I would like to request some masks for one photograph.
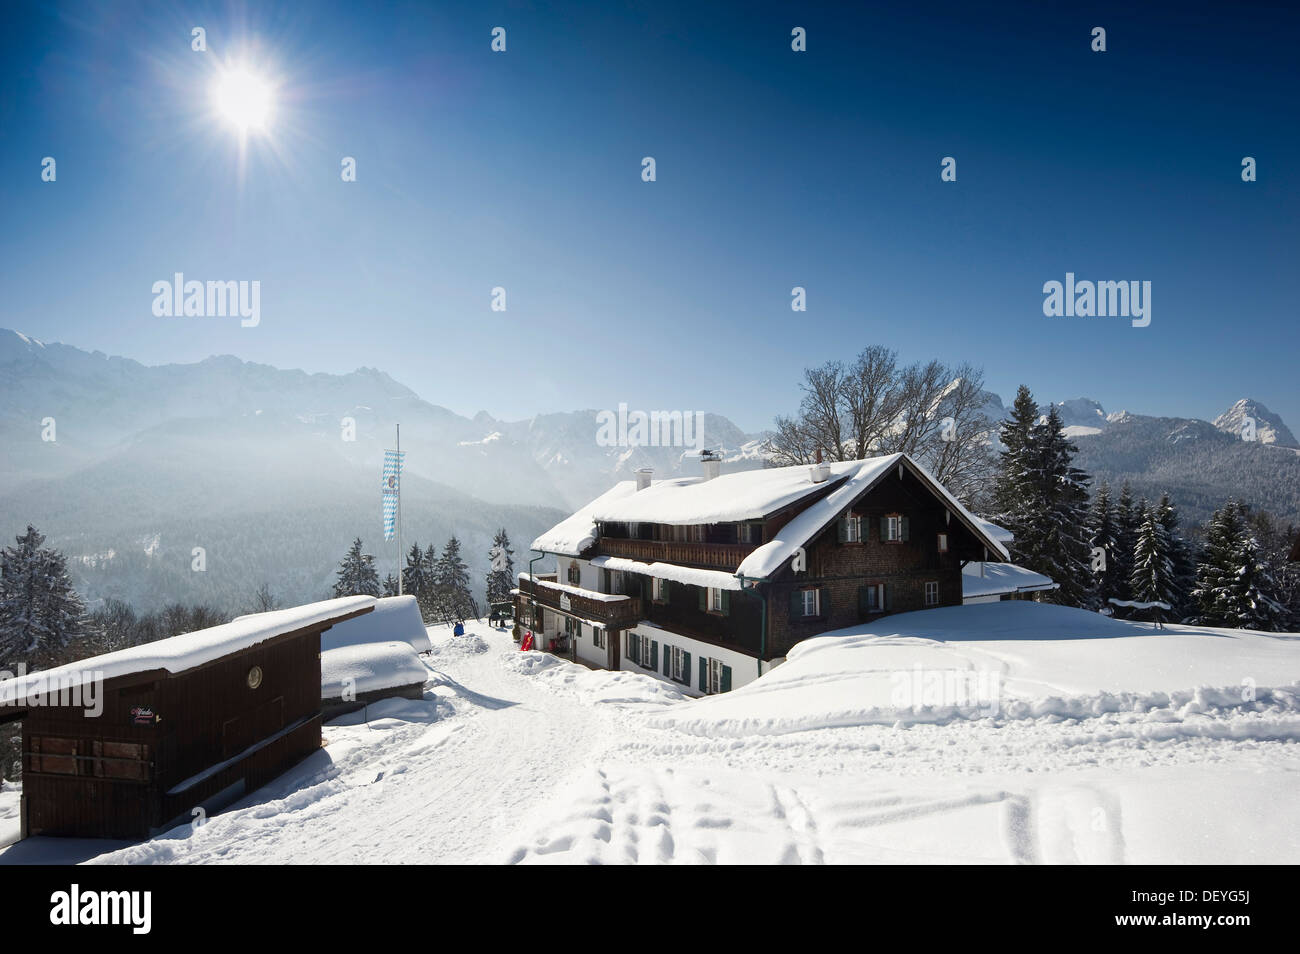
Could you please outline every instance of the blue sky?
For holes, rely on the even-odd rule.
[[[1212,417],[1243,395],[1260,400],[1300,429],[1295,288],[1300,248],[1297,15],[1282,8],[1223,6],[884,4],[856,14],[784,4],[655,4],[634,4],[34,4],[12,10],[0,39],[5,75],[0,104],[2,326],[151,363],[198,360],[215,352],[315,372],[379,366],[435,404],[512,419],[584,406],[711,410],[754,430],[797,405],[801,369],[879,342],[907,360],[972,361],[1005,399],[1023,382],[1042,400],[1089,395],[1112,409]],[[209,115],[209,90],[219,61],[248,58],[279,82],[276,119],[240,162],[235,133]],[[1135,329],[1123,318],[1044,318],[1042,285],[1070,271],[1082,278],[1152,282],[1152,325]],[[180,270],[189,278],[262,282],[261,325],[243,329],[235,318],[155,318],[150,287]],[[808,29],[808,52],[790,51],[791,27]],[[1242,156],[1258,159],[1258,182],[1240,181]],[[941,157],[957,158],[957,182],[940,182]],[[1106,27],[1108,52],[1090,51],[1091,27]],[[807,288],[808,312],[790,311],[793,285]],[[341,157],[357,158],[358,182],[340,180]],[[492,27],[507,28],[507,53],[489,50]],[[57,182],[40,181],[40,159],[57,158]],[[508,311],[489,310],[492,287],[506,287]],[[208,52],[190,50],[191,27],[206,28]],[[641,181],[641,157],[656,157],[658,181]]]

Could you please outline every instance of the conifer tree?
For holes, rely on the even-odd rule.
[[[1064,425],[1054,405],[1044,421],[1035,427],[1032,437],[1034,467],[1031,472],[1035,506],[1031,514],[1030,540],[1037,551],[1034,569],[1047,575],[1059,584],[1058,589],[1044,594],[1046,600],[1082,607],[1090,601],[1091,587],[1088,534],[1088,475],[1073,465],[1072,460],[1078,449],[1063,433]]]
[[[478,608],[471,593],[468,566],[462,561],[459,541],[454,534],[447,542],[434,570],[435,601],[437,617],[443,620],[478,618]]]
[[[1286,617],[1285,609],[1274,595],[1275,582],[1260,555],[1258,542],[1248,523],[1245,507],[1232,500],[1213,514],[1207,527],[1206,540],[1197,569],[1197,583],[1193,593],[1200,611],[1200,622],[1206,625],[1274,631],[1280,628]]]
[[[506,529],[502,528],[495,535],[493,544],[488,553],[489,569],[486,579],[486,596],[489,606],[509,601],[511,590],[515,585],[513,554]]]
[[[1139,507],[1140,519],[1137,541],[1135,545],[1130,586],[1134,601],[1142,602],[1163,602],[1169,604],[1171,611],[1176,600],[1173,563],[1170,554],[1170,543],[1163,523],[1160,518],[1158,508],[1152,506],[1144,499]],[[1158,621],[1163,620],[1169,612],[1151,608],[1152,618]]]
[[[76,651],[76,644],[87,635],[87,618],[84,604],[72,586],[64,556],[55,549],[42,547],[45,537],[29,524],[25,533],[16,537],[16,546],[5,547],[0,553],[0,667],[12,672],[18,663],[24,663],[29,669],[46,668],[68,662]]]
[[[1173,571],[1173,618],[1182,619],[1188,614],[1188,603],[1191,591],[1195,584],[1196,564],[1191,548],[1181,534],[1177,512],[1167,492],[1161,496],[1157,509],[1157,513],[1168,540],[1169,554]]]
[[[1115,562],[1117,543],[1117,530],[1115,512],[1109,485],[1103,482],[1093,498],[1090,516],[1091,546],[1095,551],[1100,550],[1100,558],[1093,557],[1094,602],[1099,608],[1107,607],[1109,598],[1119,598],[1116,577],[1117,570]]]
[[[378,597],[380,593],[380,583],[373,556],[362,552],[362,542],[358,536],[351,546],[346,556],[340,563],[333,592],[335,597],[342,597],[354,595],[366,595]]]
[[[1133,557],[1137,541],[1139,519],[1129,484],[1125,481],[1121,489],[1114,516],[1116,542],[1114,553],[1114,592],[1110,595],[1122,600],[1129,600],[1133,599],[1131,583],[1133,567]],[[1119,609],[1117,615],[1127,615],[1127,610]]]
[[[998,469],[993,492],[993,505],[996,515],[996,522],[1014,534],[1013,553],[1019,555],[1022,551],[1021,540],[1025,538],[1031,517],[1030,502],[1032,496],[1030,485],[1033,463],[1031,459],[1032,436],[1038,417],[1038,408],[1026,386],[1020,385],[1009,418],[1000,425],[1000,439],[1004,449],[999,454]]]

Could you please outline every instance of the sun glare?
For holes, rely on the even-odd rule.
[[[272,87],[265,79],[242,67],[237,67],[222,73],[217,79],[212,91],[213,101],[217,111],[224,119],[242,133],[266,129],[273,113],[274,95]]]

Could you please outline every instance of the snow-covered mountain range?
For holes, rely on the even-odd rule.
[[[483,411],[469,418],[428,402],[378,369],[362,368],[347,374],[310,374],[219,356],[194,363],[154,366],[0,330],[0,436],[8,450],[0,464],[0,530],[8,537],[32,521],[87,568],[91,591],[143,598],[139,581],[119,592],[95,575],[123,566],[125,552],[156,570],[164,557],[188,569],[191,546],[215,544],[254,569],[227,578],[218,591],[260,583],[254,574],[289,576],[288,595],[316,599],[328,582],[319,567],[332,565],[352,537],[360,534],[380,557],[378,485],[379,462],[400,420],[408,473],[404,503],[408,538],[439,544],[453,531],[465,538],[468,553],[484,549],[495,526],[507,526],[520,553],[541,528],[646,465],[662,476],[698,472],[697,447],[604,446],[597,438],[600,412],[592,409],[538,415],[523,421],[501,421]],[[1190,522],[1200,522],[1229,495],[1300,521],[1300,458],[1292,431],[1263,405],[1244,398],[1212,422],[1107,412],[1096,400],[1077,398],[1057,405],[1080,450],[1079,464],[1099,479],[1131,481],[1138,494],[1172,493]],[[766,434],[746,433],[723,415],[705,414],[703,445],[722,452],[725,469],[762,467]],[[160,591],[182,579],[191,587],[213,589],[220,571],[203,578],[179,571]],[[1001,397],[987,393],[986,413],[998,420],[1007,413]],[[1254,442],[1241,439],[1246,416],[1256,421]]]

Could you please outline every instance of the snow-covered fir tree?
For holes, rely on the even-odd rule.
[[[340,563],[333,591],[335,597],[358,595],[380,596],[381,590],[379,577],[375,567],[373,555],[364,553],[361,539],[357,537],[345,557]]]
[[[1107,607],[1109,598],[1121,598],[1117,575],[1119,571],[1116,562],[1117,538],[1118,529],[1109,485],[1103,481],[1093,498],[1090,513],[1091,547],[1100,549],[1102,560],[1092,561],[1098,566],[1093,575],[1094,602],[1100,607]]]
[[[992,497],[997,522],[1013,534],[1018,545],[1028,531],[1028,525],[1032,517],[1029,507],[1031,478],[1033,467],[1031,456],[1032,435],[1038,418],[1038,408],[1026,386],[1020,385],[1008,419],[1002,422],[999,436],[1004,448],[1000,453]],[[1019,546],[1013,545],[1013,552],[1018,555],[1021,551]]]
[[[393,597],[398,595],[399,589],[397,576],[389,572],[385,577],[382,583],[383,597]]]
[[[71,660],[76,654],[76,643],[86,635],[87,621],[85,606],[73,587],[68,575],[65,557],[55,549],[42,547],[45,537],[30,524],[25,533],[16,537],[16,545],[0,550],[0,666],[12,672],[20,661],[31,669],[52,667]]]
[[[1130,588],[1134,600],[1141,602],[1161,602],[1169,604],[1170,611],[1150,610],[1151,618],[1158,620],[1164,619],[1177,603],[1177,597],[1173,564],[1170,554],[1170,542],[1158,510],[1144,499],[1139,507],[1140,519],[1137,542],[1134,551]]]
[[[454,534],[448,541],[434,569],[435,603],[437,618],[443,620],[477,618],[478,608],[471,591],[468,568],[461,558],[461,544]]]
[[[1206,625],[1274,631],[1280,629],[1286,618],[1286,612],[1274,593],[1275,583],[1266,564],[1261,558],[1258,541],[1249,525],[1245,507],[1232,500],[1213,514],[1207,526],[1206,541],[1198,565],[1196,586],[1193,592],[1200,613],[1199,622]]]
[[[1124,481],[1114,512],[1115,537],[1114,560],[1114,592],[1109,595],[1122,600],[1133,600],[1131,584],[1133,565],[1133,556],[1137,542],[1139,517],[1129,483]],[[1119,609],[1117,615],[1127,615],[1127,610]]]
[[[1195,584],[1196,566],[1192,548],[1182,536],[1176,507],[1172,504],[1169,494],[1165,493],[1161,497],[1156,509],[1169,543],[1169,555],[1173,569],[1174,605],[1173,618],[1181,619],[1188,615],[1190,594]]]
[[[1035,522],[1038,552],[1038,566],[1032,567],[1048,575],[1060,585],[1058,589],[1045,594],[1046,599],[1075,606],[1087,605],[1091,599],[1090,550],[1088,539],[1088,475],[1071,463],[1078,449],[1063,433],[1064,427],[1056,407],[1052,406],[1046,418],[1033,432],[1033,443],[1036,447],[1036,498],[1040,503],[1041,520]]]
[[[486,579],[486,596],[489,606],[510,601],[510,592],[515,584],[513,553],[506,530],[502,527],[496,534],[488,554],[489,568]]]
[[[1040,422],[1037,407],[1027,387],[1020,386],[1009,420],[1002,424],[1001,439],[1005,447],[999,458],[999,474],[995,483],[994,500],[998,514],[995,521],[1015,534],[1010,550],[1016,563],[1051,577],[1060,587],[1044,596],[1046,600],[1082,607],[1090,602],[1092,589],[1087,475],[1071,464],[1077,449],[1064,435],[1062,421],[1054,406]]]

